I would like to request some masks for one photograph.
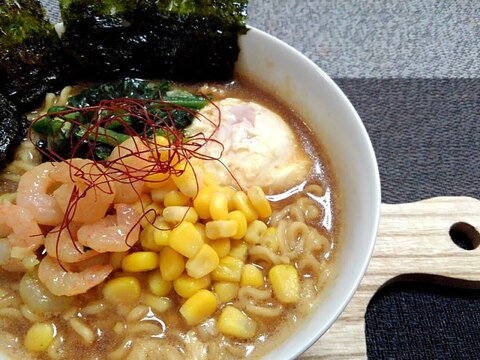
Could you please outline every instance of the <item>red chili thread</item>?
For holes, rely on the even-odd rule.
[[[58,232],[56,250],[57,259],[64,270],[67,271],[58,259],[59,255],[59,244],[61,232],[67,230],[72,235],[70,227],[79,201],[86,196],[88,191],[102,191],[109,194],[113,193],[113,183],[117,182],[131,185],[136,193],[134,183],[140,181],[151,181],[148,177],[159,172],[167,175],[165,182],[172,176],[179,176],[190,166],[192,158],[217,161],[226,169],[241,189],[240,185],[228,168],[220,159],[224,148],[222,143],[213,138],[221,123],[221,112],[218,106],[211,102],[218,112],[218,121],[214,121],[193,110],[160,100],[152,100],[121,98],[110,100],[102,100],[98,105],[81,108],[70,107],[66,110],[43,115],[36,119],[34,123],[47,117],[63,119],[67,122],[62,126],[73,126],[67,134],[69,143],[72,150],[66,157],[50,149],[45,149],[37,145],[32,137],[32,126],[29,130],[28,136],[39,152],[51,161],[64,162],[69,165],[72,184],[83,183],[85,187],[82,192],[78,186],[74,185],[65,214]],[[209,122],[214,128],[213,132],[208,136],[201,132],[188,136],[175,126],[171,111],[183,111],[200,120]],[[122,150],[126,153],[114,160],[99,160],[95,158],[94,150],[99,143],[99,136],[111,141],[111,145],[116,145],[118,150]],[[124,148],[111,137],[106,129],[114,123],[122,129],[122,133],[139,140],[134,142],[135,149]],[[90,170],[86,169],[87,164],[81,167],[76,166],[70,159],[80,155],[85,144],[87,148],[84,158],[92,160]],[[201,150],[210,142],[216,143],[221,149],[217,157],[206,155]],[[75,118],[67,120],[67,116],[77,112],[82,115],[93,114],[90,123],[84,124]],[[145,211],[142,204],[143,213],[128,233],[125,242],[129,247],[128,238],[133,230],[139,223],[152,209]],[[127,116],[143,124],[143,129],[137,131],[125,120]],[[159,145],[155,134],[160,134],[169,141],[167,146]],[[145,164],[141,169],[127,165],[133,159]],[[149,111],[152,107],[165,113],[165,118]],[[83,129],[83,135],[78,138],[74,130],[79,128]],[[72,242],[79,253],[83,252],[71,236]],[[168,154],[167,160],[161,160],[160,151]],[[177,165],[185,158],[185,167],[179,169]],[[198,177],[194,171],[198,193],[199,188]],[[137,193],[139,200],[141,194]],[[155,213],[155,218],[159,215]]]

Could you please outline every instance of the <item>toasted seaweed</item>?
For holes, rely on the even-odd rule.
[[[2,95],[0,93],[0,170],[12,159],[14,151],[24,137],[28,127],[26,118],[20,115],[14,105]]]
[[[71,61],[66,56],[54,27],[47,19],[43,8],[38,0],[5,0],[0,3],[0,91],[22,111],[30,110],[39,104],[47,91],[55,90],[67,82],[70,71]]]
[[[238,36],[246,32],[247,0],[131,0],[127,1],[113,0],[96,1],[92,0],[60,0],[60,7],[65,29],[62,39],[65,47],[81,64],[85,71],[85,75],[96,79],[109,80],[122,76],[131,76],[147,78],[164,78],[188,81],[213,80],[224,80],[232,77],[235,63],[239,55]]]

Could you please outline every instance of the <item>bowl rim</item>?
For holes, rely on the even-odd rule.
[[[282,358],[291,359],[297,358],[322,337],[341,315],[352,299],[358,289],[367,270],[372,257],[376,241],[380,219],[381,197],[381,185],[378,164],[373,146],[365,126],[355,108],[340,87],[314,62],[305,55],[291,45],[268,33],[253,26],[247,25],[247,34],[242,36],[248,36],[257,38],[261,41],[268,41],[288,52],[293,56],[301,60],[311,71],[315,71],[326,83],[331,91],[343,102],[356,126],[359,135],[365,148],[371,171],[369,175],[373,192],[369,194],[371,214],[369,218],[370,222],[368,225],[369,233],[369,238],[368,247],[363,258],[358,272],[352,276],[351,286],[339,303],[335,312],[331,314],[328,320],[318,326],[314,332],[303,341],[297,349],[281,349],[283,344],[279,344],[268,351],[263,357],[270,359],[271,354],[279,355],[281,352]],[[300,322],[305,323],[317,311],[320,301],[315,309]],[[301,324],[293,330],[293,333],[283,340],[286,341],[297,333],[302,325]],[[240,36],[239,44],[241,53],[243,41]],[[330,282],[335,282],[337,279],[331,279]]]

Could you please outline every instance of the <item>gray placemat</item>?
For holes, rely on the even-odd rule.
[[[480,197],[480,79],[340,79],[334,79],[347,95],[363,120],[372,141],[378,161],[382,187],[382,201],[388,203],[404,203],[443,195]]]
[[[250,0],[250,23],[278,37],[295,47],[314,61],[332,77],[357,78],[476,78],[480,72],[480,0],[405,0],[401,1],[383,0],[310,0],[302,1],[292,0],[272,1]]]

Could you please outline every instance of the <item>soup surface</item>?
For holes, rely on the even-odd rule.
[[[233,82],[218,84],[173,84],[191,92],[208,94],[212,101],[198,112],[180,144],[173,138],[176,132],[158,134],[146,142],[141,136],[132,137],[114,148],[107,161],[69,160],[59,163],[42,162],[42,156],[32,141],[26,140],[18,150],[14,160],[1,174],[0,236],[0,348],[12,358],[65,359],[225,359],[258,358],[280,344],[314,308],[333,269],[340,227],[337,214],[338,192],[327,154],[298,115],[285,104],[244,78],[237,77]],[[47,94],[44,106],[28,118],[37,118],[53,106],[64,106],[71,94],[79,92],[84,86],[64,89],[59,95]],[[168,171],[151,170],[150,163],[169,162]],[[29,138],[37,143],[45,138],[32,132]],[[132,175],[127,179],[110,174],[126,174]],[[53,216],[46,203],[57,210]]]

